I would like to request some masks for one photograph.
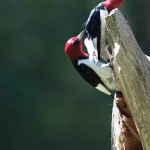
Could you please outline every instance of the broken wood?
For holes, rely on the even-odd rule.
[[[149,150],[150,148],[150,57],[145,55],[140,48],[135,38],[129,25],[128,25],[120,11],[116,9],[116,10],[112,11],[110,15],[106,19],[107,28],[108,32],[108,40],[113,52],[114,59],[113,62],[113,68],[116,79],[120,87],[122,94],[117,93],[114,102],[112,117],[112,149],[115,150]]]

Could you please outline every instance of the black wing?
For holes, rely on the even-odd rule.
[[[100,28],[101,24],[100,15],[100,10],[105,10],[105,8],[101,2],[99,5],[92,10],[87,21],[86,20],[85,26],[87,37],[90,38],[95,39],[93,38],[97,37],[101,35],[100,31],[101,32]]]
[[[100,78],[94,71],[95,70],[93,70],[85,64],[80,64],[79,67],[77,63],[79,62],[74,62],[73,64],[76,69],[83,78],[83,79],[93,86],[95,87],[99,84],[101,84],[105,87],[106,87]]]
[[[96,47],[97,45],[98,55],[98,60],[100,60],[100,43],[101,35],[101,31],[100,27],[101,27],[100,10],[104,10],[105,8],[101,2],[97,7],[92,10],[88,19],[86,23],[85,22],[85,27],[86,35],[88,39],[92,39],[93,40],[95,38],[97,38],[97,43]]]
[[[100,24],[101,26],[100,17],[100,12],[96,7],[91,13],[89,17],[90,17],[86,23],[85,26],[87,37],[88,38],[94,39],[96,37],[100,36]]]

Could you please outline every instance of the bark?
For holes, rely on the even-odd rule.
[[[116,94],[116,98],[114,101],[113,111],[112,118],[112,149],[117,150],[139,150],[143,149],[146,150],[150,150],[150,91],[150,57],[145,55],[140,48],[136,41],[131,29],[120,12],[116,9],[116,10],[112,11],[110,15],[106,19],[107,28],[108,32],[108,41],[112,48],[113,52],[113,67],[115,76],[120,88],[123,95],[119,94],[120,93]]]

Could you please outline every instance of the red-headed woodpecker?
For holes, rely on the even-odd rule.
[[[110,64],[104,64],[98,61],[96,64],[92,59],[91,61],[89,55],[82,50],[82,43],[81,39],[84,33],[84,31],[77,36],[78,37],[73,37],[66,42],[64,50],[66,54],[67,55],[68,55],[73,64],[75,68],[79,73],[86,81],[97,89],[104,93],[113,97],[110,91],[111,90],[116,91],[120,91],[118,86],[115,80],[112,69],[109,65]]]
[[[105,19],[109,12],[116,8],[117,8],[122,4],[124,0],[106,0],[106,1],[99,4],[92,10],[88,18],[88,19],[85,24],[86,35],[88,40],[93,42],[93,44],[94,48],[92,53],[93,53],[98,56],[98,60],[100,60],[100,56],[101,57],[107,61],[109,62],[111,57],[111,56],[107,49],[108,45],[107,46],[106,33],[106,23]]]

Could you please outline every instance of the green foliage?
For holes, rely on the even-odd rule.
[[[98,1],[84,1],[74,0],[70,1],[52,0],[5,0],[1,0],[0,3],[0,38],[1,42],[0,59],[0,107],[1,120],[0,129],[0,149],[5,150],[61,150],[99,150],[101,149],[110,150],[110,133],[111,119],[112,99],[96,90],[85,82],[77,73],[63,51],[64,45],[67,39],[77,34],[82,30],[82,26],[92,8],[97,5]],[[138,22],[142,21],[147,22],[148,15],[141,15],[148,13],[148,7],[142,7],[143,3],[150,3],[145,1],[136,1],[136,7],[132,9],[134,2],[126,2],[122,10],[131,24],[139,42],[146,49],[148,49],[148,36],[147,32],[149,29],[148,25]],[[144,25],[148,28],[143,28]]]

